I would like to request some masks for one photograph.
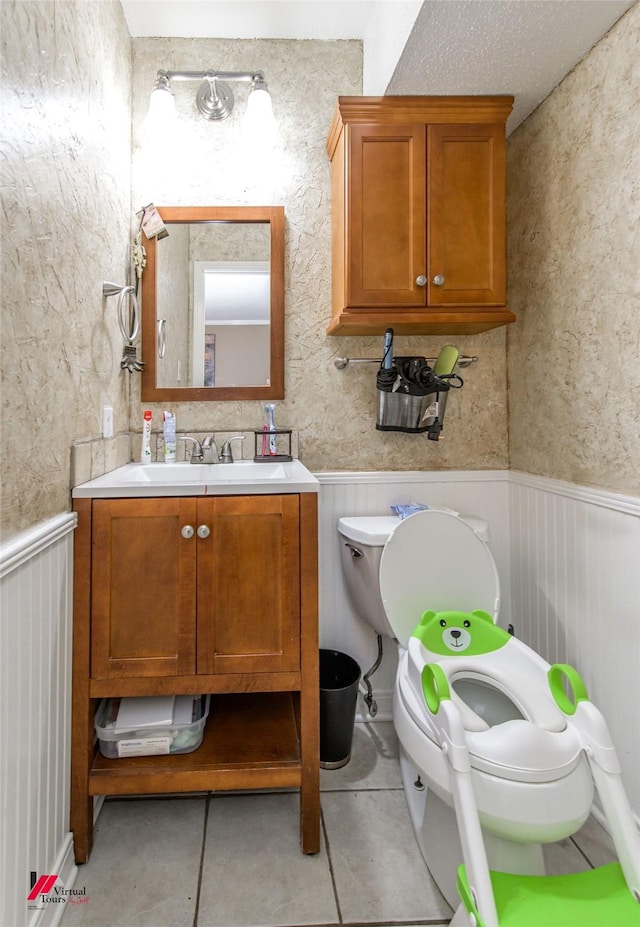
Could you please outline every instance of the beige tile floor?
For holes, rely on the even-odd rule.
[[[87,903],[76,906],[67,905],[62,927],[289,927],[345,925],[349,927],[447,925],[452,913],[430,877],[413,836],[402,789],[395,735],[390,722],[356,723],[351,763],[339,770],[321,772],[323,841],[318,856],[304,856],[299,849],[298,795],[294,793],[224,794],[105,801],[96,829],[94,848],[90,861],[79,869],[75,888],[86,887]],[[600,864],[612,858],[610,841],[602,828],[592,819],[577,836],[547,849],[548,871],[565,872]]]

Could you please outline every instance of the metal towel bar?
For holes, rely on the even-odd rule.
[[[351,364],[372,363],[381,364],[381,357],[369,358],[361,358],[335,357],[334,364],[337,369],[343,369]],[[458,358],[457,367],[463,369],[478,361],[478,356],[462,356]],[[435,363],[437,357],[427,357],[426,360],[429,364]]]

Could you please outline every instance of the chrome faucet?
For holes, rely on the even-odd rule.
[[[226,440],[223,445],[220,454],[220,462],[225,463],[234,463],[231,445],[233,441],[245,441],[245,435],[237,435]]]
[[[190,460],[190,464],[216,464],[220,462],[217,447],[215,441],[212,436],[208,436],[201,442],[197,439],[191,436],[180,436],[179,440],[191,442],[193,445],[193,449]]]

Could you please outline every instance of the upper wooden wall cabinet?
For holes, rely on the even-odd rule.
[[[326,148],[332,163],[332,320],[326,332],[333,335],[381,334],[390,324],[398,334],[473,334],[512,322],[516,317],[506,308],[505,205],[505,124],[513,103],[513,97],[339,97]]]

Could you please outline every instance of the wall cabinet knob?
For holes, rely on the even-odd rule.
[[[433,284],[436,286],[441,286],[443,285],[445,281],[445,277],[443,275],[439,274],[433,277]]]
[[[419,275],[416,279],[416,285],[420,287],[424,287],[426,285],[427,281],[427,277],[423,275]]]
[[[182,526],[181,532],[182,538],[189,539],[193,537],[195,533],[193,526],[189,525]]]
[[[210,534],[210,529],[207,525],[203,524],[197,527],[197,534],[199,538],[203,539],[207,538]]]

